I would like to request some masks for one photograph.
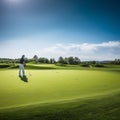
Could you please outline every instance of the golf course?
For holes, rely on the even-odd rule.
[[[79,66],[80,65],[57,66],[53,64],[28,64],[25,69],[26,74],[29,81],[24,81],[19,78],[18,73],[18,67],[10,68],[0,68],[0,120],[58,120],[119,120],[120,116],[120,66],[118,65],[108,66],[104,68],[87,68]]]
[[[0,0],[0,120],[120,120],[120,0]]]

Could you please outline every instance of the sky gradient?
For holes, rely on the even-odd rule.
[[[86,60],[111,60],[116,58],[120,58],[120,9],[119,4],[120,6],[120,0],[1,0],[0,3],[0,57],[10,57],[12,58],[21,57],[22,54],[24,54],[28,57],[33,57],[35,53],[40,57],[57,58],[60,56],[77,56],[81,58],[79,59]]]

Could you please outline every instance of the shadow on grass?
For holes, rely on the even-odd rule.
[[[19,76],[22,81],[27,82],[28,82],[28,80],[27,76]]]

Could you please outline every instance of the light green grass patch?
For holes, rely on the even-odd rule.
[[[54,101],[60,101],[68,99],[73,99],[85,97],[90,96],[95,96],[101,94],[107,93],[108,92],[119,91],[120,86],[120,82],[119,77],[120,79],[120,74],[117,72],[94,71],[84,70],[30,70],[31,75],[33,76],[29,76],[27,69],[26,71],[28,78],[29,82],[22,82],[18,76],[18,70],[1,70],[0,73],[0,108],[17,106],[22,105],[29,104],[42,103]]]

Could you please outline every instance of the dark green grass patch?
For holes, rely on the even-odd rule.
[[[79,99],[71,101],[67,101],[55,103],[43,104],[39,104],[28,106],[26,106],[15,108],[0,110],[0,120],[119,120],[120,116],[120,94],[115,94],[117,95],[112,95],[95,97],[91,98],[83,99]]]
[[[0,68],[7,68],[11,66],[7,64],[0,64]]]
[[[120,65],[107,65],[109,64],[105,65],[104,64],[100,65],[102,64],[96,65],[82,64],[78,65],[74,65],[60,64],[32,64],[28,63],[27,65],[26,63],[25,69],[38,70],[50,70],[54,69],[63,70],[90,70],[94,71],[92,70],[99,71],[97,70],[104,71],[109,71],[120,72]],[[7,68],[12,69],[17,69],[19,68],[19,64],[0,64],[0,68],[9,69]]]

